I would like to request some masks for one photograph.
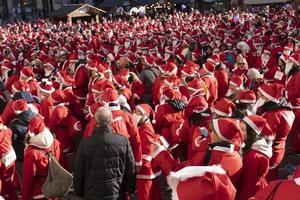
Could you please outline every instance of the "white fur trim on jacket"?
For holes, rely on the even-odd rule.
[[[175,200],[179,200],[179,198],[177,192],[177,187],[179,183],[187,180],[191,178],[204,176],[206,173],[207,172],[218,174],[224,174],[226,173],[224,169],[221,166],[215,165],[211,166],[192,166],[186,167],[176,172],[171,172],[167,178],[167,182],[170,187],[171,187],[172,191],[172,199]]]
[[[257,151],[263,154],[269,158],[273,157],[272,156],[272,142],[268,143],[265,138],[262,138],[253,143],[252,147],[250,148]]]
[[[49,148],[53,143],[54,142],[54,138],[52,134],[49,130],[48,128],[44,128],[46,129],[42,132],[30,138],[30,143],[29,145],[35,146],[39,148],[46,149],[44,148]]]

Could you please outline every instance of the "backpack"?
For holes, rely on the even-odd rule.
[[[47,152],[43,150],[39,150],[44,152],[48,158],[48,174],[45,183],[42,185],[41,190],[46,198],[56,198],[65,197],[68,193],[73,185],[73,175],[63,168],[56,159],[52,152]]]
[[[30,109],[29,109],[25,111],[16,116],[8,125],[8,129],[9,127],[12,131],[12,144],[17,156],[17,160],[19,161],[23,161],[25,144],[24,141],[26,133],[27,135],[29,122],[35,115]]]

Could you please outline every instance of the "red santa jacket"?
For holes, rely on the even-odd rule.
[[[10,100],[6,105],[4,110],[2,114],[1,115],[2,120],[5,125],[9,125],[7,124],[16,116],[13,110],[13,106],[14,102],[13,100]]]
[[[74,76],[73,75],[75,82],[73,86],[73,90],[76,97],[80,100],[85,100],[88,92],[88,85],[89,81],[87,69],[85,65],[81,64],[82,65],[79,65],[75,71]]]
[[[292,111],[285,109],[277,109],[279,110],[275,110],[266,112],[262,115],[266,120],[275,136],[275,138],[273,144],[273,155],[271,159],[270,160],[270,166],[275,166],[279,164],[282,160],[284,155],[285,146],[285,142],[288,134],[290,131],[294,121],[295,117],[294,113]]]
[[[135,98],[139,100],[144,94],[145,92],[145,87],[141,80],[139,80],[137,81],[133,83],[132,82],[131,89],[134,99]]]
[[[44,196],[41,191],[41,187],[44,183],[47,177],[48,173],[48,158],[44,152],[31,145],[30,145],[25,149],[23,167],[23,172],[22,191],[22,200],[31,200],[37,198],[43,198]],[[53,145],[49,148],[44,150],[47,152],[52,151],[56,159],[62,164],[64,163],[62,153],[62,148],[57,140],[54,140]]]
[[[28,80],[27,81],[28,85],[30,90],[30,92],[32,95],[39,96],[40,92],[40,90],[36,79],[32,78]]]
[[[293,76],[288,77],[288,79],[286,85],[286,94],[285,94],[289,102],[291,102],[294,108],[298,108],[296,102],[297,102],[297,98],[299,98],[300,96],[300,72],[297,72],[292,75]]]
[[[171,133],[172,129],[172,125],[177,122],[183,121],[183,115],[184,115],[182,111],[177,111],[170,105],[166,103],[164,104],[158,105],[155,110],[155,121],[154,127],[157,133],[159,133],[167,140],[169,144],[172,144],[174,142],[174,138],[172,136],[173,134]]]
[[[229,76],[227,72],[223,69],[217,69],[219,70],[215,71],[214,75],[217,80],[218,84],[218,99],[225,97],[226,92],[227,93],[229,81]]]
[[[49,126],[49,120],[52,113],[52,110],[53,102],[49,94],[48,96],[47,96],[43,99],[42,100],[40,105],[41,109],[41,114],[44,118],[44,122],[46,126]]]
[[[242,174],[240,182],[238,189],[236,200],[244,200],[254,196],[258,191],[266,187],[268,184],[265,178],[268,172],[269,168],[269,157],[260,152],[252,149],[243,156],[243,167]]]
[[[176,142],[182,143],[186,143],[187,145],[187,151],[185,155],[186,155],[187,160],[191,159],[194,157],[198,150],[203,139],[208,135],[208,130],[206,126],[205,128],[206,123],[204,122],[203,121],[203,126],[199,126],[191,123],[189,120],[190,119],[185,119],[184,123],[182,125],[179,130],[177,130],[178,141]]]
[[[151,123],[149,119],[145,122],[145,123],[138,127],[138,129],[141,141],[142,151],[142,168],[137,173],[137,178],[140,179],[153,179],[160,175],[161,171],[155,165],[152,160],[152,156],[153,150],[152,141],[156,141],[155,133]]]
[[[211,105],[217,100],[218,96],[217,97],[218,93],[218,83],[216,77],[212,76],[214,75],[204,75],[202,78],[203,82],[204,81],[209,92],[209,97],[207,101],[209,105]]]
[[[13,184],[14,180],[15,172],[15,167],[16,155],[14,150],[12,146],[12,131],[8,128],[2,124],[0,124],[0,187],[1,195],[4,197],[8,199],[13,199],[13,194],[16,195],[16,192]],[[1,187],[2,184],[2,189]]]
[[[63,147],[63,151],[64,153],[71,152],[75,152],[76,148],[73,139],[81,130],[81,125],[79,121],[74,117],[67,107],[62,104],[58,104],[53,110],[51,116],[49,120],[49,127],[51,131],[51,132],[55,134],[57,139],[61,144]]]
[[[300,195],[300,178],[296,178],[294,179],[288,180],[284,180],[281,184],[281,180],[274,181],[269,184],[268,186],[261,190],[256,194],[254,198],[251,198],[251,200],[266,200],[270,194],[274,191],[275,187],[277,187],[276,192],[274,196],[273,200],[281,200],[285,199],[292,200],[298,200]]]

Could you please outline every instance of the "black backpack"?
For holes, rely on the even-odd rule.
[[[23,161],[25,144],[24,140],[28,130],[29,121],[36,115],[29,109],[25,111],[16,116],[8,125],[8,126],[12,131],[13,136],[12,139],[13,149],[14,147],[17,157],[17,161]]]

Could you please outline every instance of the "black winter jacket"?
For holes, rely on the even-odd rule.
[[[132,150],[127,138],[118,134],[113,133],[111,129],[107,127],[97,127],[94,131],[93,135],[86,139],[82,140],[77,151],[74,180],[75,191],[77,195],[83,197],[87,200],[123,200],[125,192],[132,194],[135,190],[135,181],[136,179],[135,164]]]

